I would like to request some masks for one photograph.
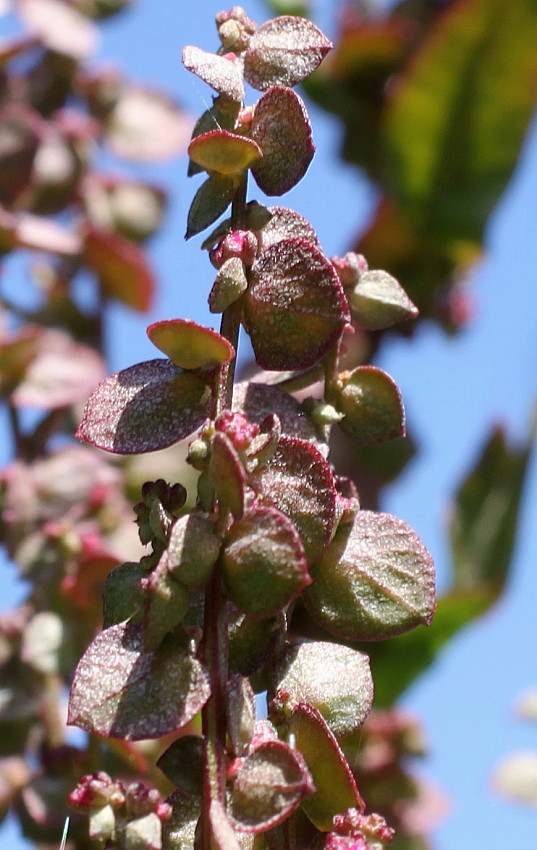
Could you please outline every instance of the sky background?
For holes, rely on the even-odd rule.
[[[417,531],[437,561],[439,588],[446,585],[449,569],[446,526],[451,496],[474,460],[493,423],[503,422],[512,438],[524,438],[536,398],[537,318],[535,292],[537,285],[537,127],[535,123],[528,136],[518,171],[489,224],[485,257],[472,274],[471,291],[476,313],[470,326],[451,339],[434,326],[422,326],[412,341],[394,340],[376,362],[395,378],[403,393],[408,420],[421,448],[418,457],[388,494],[383,507],[406,521]],[[535,658],[537,580],[534,557],[537,550],[537,471],[534,459],[528,478],[511,583],[496,608],[453,640],[434,665],[405,695],[402,705],[422,718],[431,756],[415,768],[442,789],[450,801],[450,810],[431,837],[434,850],[506,850],[531,844],[535,831],[535,812],[502,800],[491,790],[490,776],[498,760],[514,750],[537,749],[536,729],[513,717],[513,701],[537,681]],[[200,180],[187,181],[184,158],[166,166],[127,166],[129,171],[166,186],[172,196],[164,230],[150,245],[150,255],[160,284],[159,297],[150,315],[141,317],[122,307],[115,308],[107,331],[111,346],[111,372],[155,356],[144,327],[156,319],[183,317],[211,324],[205,301],[214,273],[198,240],[183,241],[188,206]],[[186,43],[213,50],[218,46],[213,18],[221,6],[212,0],[138,0],[131,11],[102,26],[103,39],[96,59],[116,62],[134,79],[164,87],[197,117],[210,102],[210,89],[181,68],[180,53]],[[344,254],[365,222],[375,197],[356,170],[338,161],[339,122],[312,106],[310,112],[318,152],[306,177],[282,202],[305,216],[314,225],[326,254]],[[323,0],[313,5],[313,19],[330,36],[335,36],[337,1]],[[0,830],[0,846],[16,850],[32,846],[18,838],[10,822]],[[20,596],[20,589],[3,581],[2,608],[10,607]],[[245,11],[259,22],[271,16],[262,2],[249,2]],[[111,158],[105,164],[113,170],[128,170]],[[10,31],[10,19],[0,17],[0,30]]]

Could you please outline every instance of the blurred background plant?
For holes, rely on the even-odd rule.
[[[169,158],[186,149],[192,122],[168,95],[131,81],[110,65],[87,64],[98,48],[99,18],[122,19],[131,3],[111,0],[19,0],[10,11],[11,36],[0,42],[0,243],[5,256],[1,294],[0,384],[4,406],[5,439],[14,454],[2,473],[2,536],[10,565],[25,581],[23,602],[0,620],[0,813],[14,812],[25,837],[39,846],[59,842],[67,809],[66,797],[82,773],[101,768],[124,779],[142,778],[167,790],[151,766],[155,754],[140,746],[68,735],[63,723],[66,690],[76,662],[100,625],[100,588],[111,567],[140,554],[130,507],[146,477],[157,478],[176,463],[179,477],[182,451],[124,462],[70,441],[87,394],[108,370],[105,360],[113,347],[111,314],[124,304],[122,327],[137,327],[131,311],[146,313],[158,295],[145,244],[159,227],[170,190],[140,176],[140,165],[118,175],[119,158],[145,163]],[[399,278],[422,314],[407,327],[356,334],[349,356],[354,364],[375,361],[402,338],[419,347],[421,327],[434,325],[455,336],[473,319],[470,280],[483,253],[490,218],[516,169],[537,96],[537,8],[532,0],[454,0],[404,0],[387,10],[365,1],[323,6],[336,47],[308,85],[307,95],[335,117],[343,132],[342,160],[368,179],[374,208],[365,227],[357,209],[355,241],[335,248],[363,252],[372,268],[382,268]],[[347,753],[364,793],[398,830],[397,850],[433,847],[427,835],[446,805],[441,796],[414,776],[407,759],[426,750],[420,725],[395,705],[401,694],[434,662],[442,646],[499,600],[508,580],[533,433],[513,444],[501,427],[493,427],[455,495],[450,525],[452,571],[444,569],[438,611],[431,627],[369,647],[376,686],[376,710]],[[358,448],[341,438],[333,448],[339,467],[355,479],[365,508],[383,505],[387,487],[403,476],[418,449],[411,416],[408,438],[380,447]],[[316,8],[284,2],[270,4],[274,13],[316,15]],[[330,198],[330,216],[346,218],[345,232],[354,213]],[[91,846],[75,819],[70,836],[73,848]],[[185,25],[177,14],[177,57]],[[144,51],[158,50],[158,45],[145,42]],[[506,334],[510,302],[506,293]]]

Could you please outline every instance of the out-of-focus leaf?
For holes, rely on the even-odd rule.
[[[115,154],[135,161],[148,162],[167,160],[186,150],[192,127],[191,119],[169,98],[160,92],[136,86],[125,85],[122,90],[113,109],[107,116],[105,126],[105,140]]]
[[[216,331],[198,324],[190,320],[178,319],[158,321],[147,328],[147,333],[153,344],[169,357],[176,366],[190,370],[214,367],[227,362],[234,357],[235,352],[230,343]]]
[[[504,189],[515,167],[523,138],[533,113],[537,89],[537,9],[534,0],[466,0],[453,4],[438,19],[416,58],[399,82],[386,115],[385,132],[386,155],[393,192],[415,225],[423,226],[449,240],[481,241],[486,220]]]
[[[58,0],[19,0],[17,10],[28,29],[37,35],[49,49],[77,60],[85,59],[94,53],[97,48],[99,40],[99,34],[97,28],[84,16],[69,4]]]
[[[157,738],[181,728],[189,722],[209,697],[209,681],[207,672],[197,659],[178,647],[175,642],[164,643],[154,652],[144,652],[142,627],[135,624],[118,624],[107,629],[94,640],[79,663],[71,691],[68,723],[107,737],[117,737],[129,740]]]
[[[24,105],[19,103],[14,103],[7,106],[0,111],[0,202],[9,207],[29,184],[31,179],[34,160],[40,143],[45,131],[45,125],[38,113]]]
[[[529,805],[534,809],[537,808],[537,752],[529,750],[514,753],[504,758],[494,771],[493,784],[496,791],[508,800]]]
[[[105,379],[97,388],[88,401],[76,437],[107,451],[128,454],[153,451],[169,446],[192,433],[201,426],[210,413],[211,391],[207,384],[198,376],[190,372],[183,372],[168,360],[155,360],[142,363],[121,371]]]
[[[525,444],[513,447],[508,445],[504,431],[496,427],[487,441],[475,466],[459,489],[456,497],[451,519],[451,540],[454,562],[454,578],[455,588],[463,591],[482,590],[494,594],[501,592],[507,577],[515,543],[518,518],[525,477],[536,433],[531,433]]]
[[[154,279],[143,252],[136,244],[114,232],[91,227],[87,232],[84,248],[84,260],[98,275],[103,293],[106,297],[115,298],[128,306],[141,312],[145,312],[150,308],[155,286]]]

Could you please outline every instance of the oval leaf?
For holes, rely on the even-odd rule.
[[[245,94],[240,67],[238,63],[229,58],[204,51],[194,46],[187,46],[183,49],[182,60],[185,67],[205,82],[220,94],[236,102],[242,102]]]
[[[254,141],[243,136],[224,130],[214,130],[198,136],[189,144],[188,153],[191,160],[209,172],[215,172],[226,175],[232,175],[242,172],[263,155],[259,145]]]
[[[83,261],[95,271],[99,278],[103,293],[107,297],[114,298],[134,309],[144,312],[150,308],[155,286],[153,276],[142,249],[130,240],[114,232],[91,227],[87,233],[84,246]]]
[[[109,377],[100,384],[87,402],[82,421],[75,436],[106,451],[122,454],[133,454],[157,450],[169,446],[189,435],[202,425],[210,414],[211,404],[211,391],[207,384],[195,374],[182,372],[168,360],[153,360],[132,366]]]
[[[276,370],[304,369],[318,361],[338,339],[350,318],[346,299],[339,279],[332,265],[318,248],[302,239],[292,239],[279,242],[266,250],[257,258],[251,270],[250,287],[244,296],[245,308],[245,326],[251,338],[257,362],[263,369]]]
[[[285,15],[274,18],[260,26],[251,38],[245,54],[244,72],[245,78],[252,87],[263,91],[275,85],[293,86],[305,79],[316,69],[333,45],[331,41],[310,21],[301,17]]]
[[[310,819],[319,830],[326,832],[331,829],[334,815],[343,813],[350,808],[357,808],[363,811],[364,806],[348,763],[334,736],[316,708],[306,703],[297,706],[291,716],[289,730],[295,737],[296,747],[302,754],[313,779],[316,792],[302,801],[302,807]]]
[[[354,289],[348,294],[350,307],[354,318],[362,327],[372,330],[384,329],[400,321],[417,318],[419,311],[395,278],[386,272],[379,270],[370,270],[361,275]]]
[[[414,531],[404,522],[388,514],[359,510],[352,524],[340,526],[322,560],[311,566],[313,583],[304,594],[304,600],[314,620],[331,633],[349,640],[379,640],[403,633],[421,624],[427,625],[431,620],[435,606],[434,567],[432,558]]]
[[[373,683],[367,655],[351,648],[328,642],[315,641],[302,643],[289,647],[280,666],[276,690],[285,694],[285,702],[291,701],[292,706],[299,703],[308,703],[320,711],[332,733],[338,738],[355,731],[365,720],[371,709],[373,697]]]
[[[106,143],[116,155],[140,162],[152,162],[169,160],[185,150],[189,140],[192,127],[191,120],[170,98],[158,91],[133,85],[125,85],[106,120],[104,129]]]
[[[99,40],[98,28],[72,6],[58,0],[19,0],[17,10],[27,28],[33,33],[37,34],[45,46],[51,50],[77,60],[85,59],[96,50]]]
[[[253,618],[267,618],[281,610],[310,583],[304,551],[300,537],[293,523],[279,511],[271,507],[261,507],[250,509],[242,519],[234,524],[224,544],[222,559],[224,580],[233,601],[241,611]]]
[[[234,178],[215,174],[208,178],[200,187],[195,195],[189,210],[186,237],[188,239],[202,231],[215,221],[227,208],[231,202],[235,193],[236,187]]]
[[[343,378],[343,386],[337,391],[336,402],[337,409],[345,415],[339,424],[343,431],[363,445],[377,444],[405,436],[405,414],[400,392],[396,384],[388,374],[374,366],[361,366]]]
[[[259,474],[264,503],[272,504],[292,520],[299,531],[308,560],[308,563],[321,557],[331,538],[335,521],[337,495],[330,466],[313,445],[306,441],[282,436],[275,452],[269,461]]]
[[[293,188],[303,177],[313,157],[315,149],[312,139],[311,127],[305,106],[300,97],[290,89],[282,87],[274,87],[264,94],[256,105],[251,127],[251,137],[259,146],[262,152],[262,159],[258,159],[252,166],[252,173],[260,189],[268,195],[281,195]]]
[[[231,360],[235,355],[234,349],[228,341],[217,332],[189,320],[177,319],[160,321],[152,324],[147,328],[147,335],[156,347],[168,356],[171,361],[177,366],[188,370],[218,366]]]
[[[318,238],[313,228],[303,216],[291,209],[278,206],[273,206],[268,208],[268,212],[272,215],[270,219],[259,232],[259,237],[261,250],[265,250],[272,245],[283,240],[299,238],[318,246]]]
[[[306,795],[312,794],[315,789],[312,780],[301,753],[280,740],[271,740],[257,746],[241,763],[234,782],[231,798],[231,812],[239,830],[252,833],[260,833],[272,828],[288,817]]]
[[[135,624],[118,624],[102,632],[87,649],[77,668],[70,696],[68,723],[103,736],[134,740],[157,738],[178,730],[187,724],[207,701],[210,691],[207,671],[196,658],[181,650],[175,643],[162,644],[156,652],[145,652],[143,648],[143,634],[140,626]]]

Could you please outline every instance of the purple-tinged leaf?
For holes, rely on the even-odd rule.
[[[369,270],[360,276],[354,288],[348,293],[349,303],[353,317],[364,328],[372,330],[384,329],[400,321],[417,318],[419,311],[395,278],[384,271],[378,270]]]
[[[154,360],[135,365],[106,378],[97,388],[88,401],[76,437],[107,451],[122,454],[135,454],[162,449],[188,436],[200,427],[211,413],[211,389],[197,374],[182,371],[168,360]]]
[[[185,68],[193,73],[205,82],[221,95],[237,102],[243,102],[245,94],[242,79],[241,67],[235,56],[222,56],[207,52],[195,46],[187,46],[183,49],[182,60]]]
[[[258,257],[251,270],[250,287],[244,296],[245,310],[245,326],[251,338],[257,362],[263,369],[274,370],[305,369],[319,360],[337,340],[350,319],[347,302],[339,279],[332,265],[317,247],[301,239],[291,239],[275,243]]]
[[[227,208],[231,202],[236,190],[235,177],[220,175],[211,175],[200,187],[195,195],[189,210],[187,225],[186,240],[202,231],[215,221]]]
[[[23,213],[13,215],[13,236],[16,246],[42,252],[48,252],[71,258],[81,253],[83,245],[80,236],[52,220],[39,216]]]
[[[175,365],[186,370],[193,370],[203,368],[213,368],[229,361],[235,356],[235,352],[231,344],[217,332],[189,320],[181,319],[174,319],[155,322],[147,328],[147,336],[159,350],[166,354]]]
[[[306,108],[301,98],[289,88],[280,86],[269,89],[256,104],[250,132],[251,137],[259,146],[263,157],[252,164],[252,173],[260,189],[268,195],[282,195],[295,186],[304,176],[315,152],[310,124]]]
[[[293,712],[289,724],[289,732],[295,735],[296,747],[303,756],[311,775],[316,789],[315,793],[302,801],[302,808],[317,828],[326,833],[331,829],[333,816],[344,812],[350,808],[364,809],[364,804],[357,789],[355,780],[341,748],[318,710],[307,703],[297,705]]]
[[[393,379],[385,372],[373,366],[360,366],[351,372],[340,375],[340,385],[336,390],[336,407],[344,416],[339,425],[343,431],[363,445],[374,445],[405,436],[405,414],[400,391]]]
[[[53,51],[70,57],[76,60],[88,58],[97,48],[99,40],[99,33],[95,25],[73,7],[59,0],[18,0],[17,11],[29,31],[36,34],[47,48]]]
[[[349,640],[380,640],[403,633],[421,624],[429,625],[435,608],[434,566],[430,555],[417,535],[406,523],[388,514],[359,510],[352,524],[340,525],[323,558],[311,567],[313,583],[304,595],[304,600],[313,619],[330,633]]]
[[[87,649],[77,668],[70,696],[68,723],[106,737],[117,737],[126,740],[140,740],[160,737],[180,729],[188,723],[207,701],[210,691],[208,673],[199,661],[171,641],[162,645],[155,652],[144,652],[142,627],[135,624],[118,624],[102,632]]]
[[[116,155],[139,162],[151,162],[168,160],[185,151],[190,137],[192,126],[190,118],[169,98],[160,92],[147,88],[126,84],[123,88],[113,109],[107,116],[104,128],[105,140],[107,144]]]
[[[316,448],[307,441],[288,437],[282,435],[275,453],[259,474],[260,485],[263,501],[268,504],[272,504],[293,521],[301,536],[308,562],[319,559],[332,537],[336,515],[336,501],[337,495],[330,466]]]
[[[100,355],[93,349],[86,345],[74,342],[71,337],[62,331],[50,329],[43,329],[37,332],[33,357],[26,369],[24,376],[11,394],[10,401],[17,407],[34,407],[46,409],[66,407],[85,399],[102,377],[104,369],[104,363]]]
[[[205,170],[225,175],[234,175],[244,171],[263,155],[260,147],[256,142],[243,136],[224,130],[218,129],[199,135],[193,139],[188,148],[188,153],[191,160]]]
[[[83,257],[84,263],[94,270],[98,276],[104,296],[116,299],[130,307],[144,313],[150,308],[155,287],[154,279],[143,250],[130,240],[112,231],[100,230],[91,226],[86,234]]]
[[[360,727],[370,712],[373,698],[373,681],[370,670],[369,659],[364,653],[339,644],[321,641],[298,643],[289,647],[277,671],[277,692],[285,694],[284,702],[292,708],[299,703],[308,703],[320,711],[332,733],[338,738],[348,734]]]
[[[259,425],[269,416],[276,414],[280,420],[282,432],[287,436],[295,437],[312,442],[324,457],[327,453],[327,446],[319,437],[310,419],[299,402],[294,397],[277,387],[255,382],[245,382],[234,385],[233,409],[243,411],[251,421]]]
[[[256,746],[241,762],[234,781],[231,796],[231,810],[232,816],[239,830],[255,834],[265,832],[285,820],[307,795],[311,795],[316,790],[301,753],[281,740],[269,740]]]
[[[233,525],[224,543],[222,555],[222,564],[224,579],[232,601],[249,617],[265,619],[272,616],[289,604],[310,582],[304,550],[298,531],[291,520],[274,508],[259,506],[249,510],[244,517]]]
[[[214,437],[211,444],[211,455],[209,469],[209,479],[214,488],[218,498],[220,506],[223,511],[229,510],[235,519],[239,519],[243,516],[245,499],[245,484],[246,478],[244,468],[239,456],[231,440],[225,433],[217,432]]]
[[[317,236],[313,228],[303,216],[291,209],[278,206],[273,206],[268,208],[271,218],[258,233],[259,237],[261,250],[265,250],[275,243],[290,239],[303,239],[317,246],[319,245]]]
[[[274,18],[260,26],[251,38],[245,54],[244,75],[248,83],[257,89],[263,91],[275,85],[293,86],[307,78],[318,66],[328,52],[333,46],[331,41],[310,21],[305,18],[285,15]]]

